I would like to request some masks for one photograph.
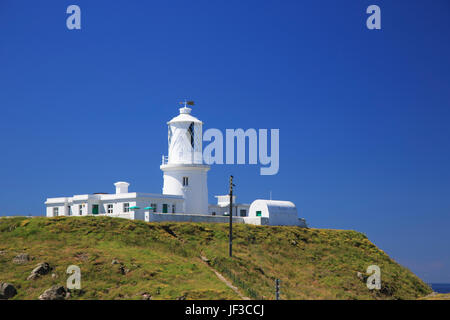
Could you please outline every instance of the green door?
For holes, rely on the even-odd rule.
[[[99,212],[99,205],[93,205],[92,210],[92,214],[97,215]]]
[[[163,204],[163,213],[168,213],[168,205],[167,204]]]

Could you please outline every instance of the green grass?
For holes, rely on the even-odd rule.
[[[409,270],[399,265],[369,241],[363,234],[353,231],[241,225],[234,225],[234,259],[228,258],[228,226],[224,224],[174,223],[149,223],[104,217],[60,217],[56,218],[0,218],[0,278],[0,282],[9,282],[16,286],[18,294],[14,299],[37,299],[42,292],[54,284],[65,285],[68,276],[65,272],[68,265],[79,265],[82,273],[82,291],[73,293],[72,299],[141,299],[143,293],[149,293],[153,299],[175,299],[183,296],[189,299],[240,299],[235,293],[217,278],[214,274],[200,259],[200,255],[207,256],[212,266],[235,284],[246,295],[255,299],[274,299],[274,282],[276,278],[281,279],[281,299],[414,299],[428,295],[432,290]],[[381,268],[382,290],[376,291],[368,290],[365,283],[356,276],[357,271],[365,274],[368,265],[376,264]],[[25,280],[35,265],[45,261],[54,267],[55,278],[50,274],[36,280]],[[19,253],[28,253],[34,260],[22,265],[13,264],[12,259]],[[120,265],[111,265],[113,259],[120,260],[129,271],[125,276],[118,271]]]
[[[424,297],[418,299],[422,300],[450,300],[450,294],[448,293],[444,294],[434,294]]]

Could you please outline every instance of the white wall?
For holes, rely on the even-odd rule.
[[[208,207],[208,214],[212,215],[214,211],[216,215],[224,215],[224,214],[229,212],[229,206],[224,206],[224,207],[216,205],[211,205],[211,203]],[[249,208],[250,206],[246,204],[233,204],[233,216],[240,216],[240,210],[246,210],[246,216],[248,216],[249,212]]]
[[[249,217],[257,217],[256,212],[261,210],[261,217],[269,218],[269,225],[300,225],[296,206],[291,202],[287,201],[263,200],[259,199],[253,202],[250,206],[249,213]]]
[[[207,172],[209,170],[209,166],[197,165],[199,166],[185,166],[181,165],[178,167],[168,166],[161,166],[161,168],[164,172],[163,177],[164,179],[163,194],[170,195],[179,195],[184,197],[184,207],[182,212],[194,214],[208,214],[208,201]],[[187,186],[183,186],[183,177],[188,177],[189,185]]]
[[[192,222],[215,223],[229,223],[229,217],[227,216],[196,215],[194,214],[169,214],[149,213],[145,213],[145,221],[150,222]],[[233,217],[233,223],[244,223],[256,225],[268,225],[268,219],[259,217],[255,218],[241,217]]]

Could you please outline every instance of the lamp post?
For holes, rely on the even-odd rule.
[[[229,256],[232,257],[232,205],[233,199],[232,201],[233,193],[233,186],[235,186],[233,183],[233,177],[231,174],[230,178],[229,195]]]

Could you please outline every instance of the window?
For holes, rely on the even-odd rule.
[[[71,216],[71,206],[68,206],[67,209],[67,215],[70,216]]]
[[[153,212],[156,213],[157,211],[157,204],[156,203],[152,203],[150,206],[152,209],[153,207]]]
[[[190,125],[186,134],[187,134],[188,141],[190,141],[192,149],[193,147],[194,149],[194,125],[193,121]]]
[[[215,216],[216,214],[216,212],[212,212],[212,215]]]
[[[163,211],[162,209],[163,213],[168,213],[168,205],[167,204],[163,204]]]
[[[83,213],[83,205],[80,204],[79,207],[79,215],[81,216]]]
[[[243,217],[247,215],[247,210],[243,209],[240,209],[240,216]]]
[[[172,204],[172,213],[175,213],[176,207],[176,205],[174,204]]]
[[[108,214],[112,214],[113,212],[113,204],[108,204],[107,207],[107,212]]]
[[[53,216],[56,216],[54,217],[58,216],[59,212],[59,208],[58,207],[54,207],[53,210]]]
[[[124,203],[123,206],[123,212],[129,212],[130,204],[128,203]]]
[[[188,186],[189,184],[188,177],[183,177],[183,186]]]
[[[257,217],[261,217],[262,215],[261,211],[256,211],[256,215]]]

